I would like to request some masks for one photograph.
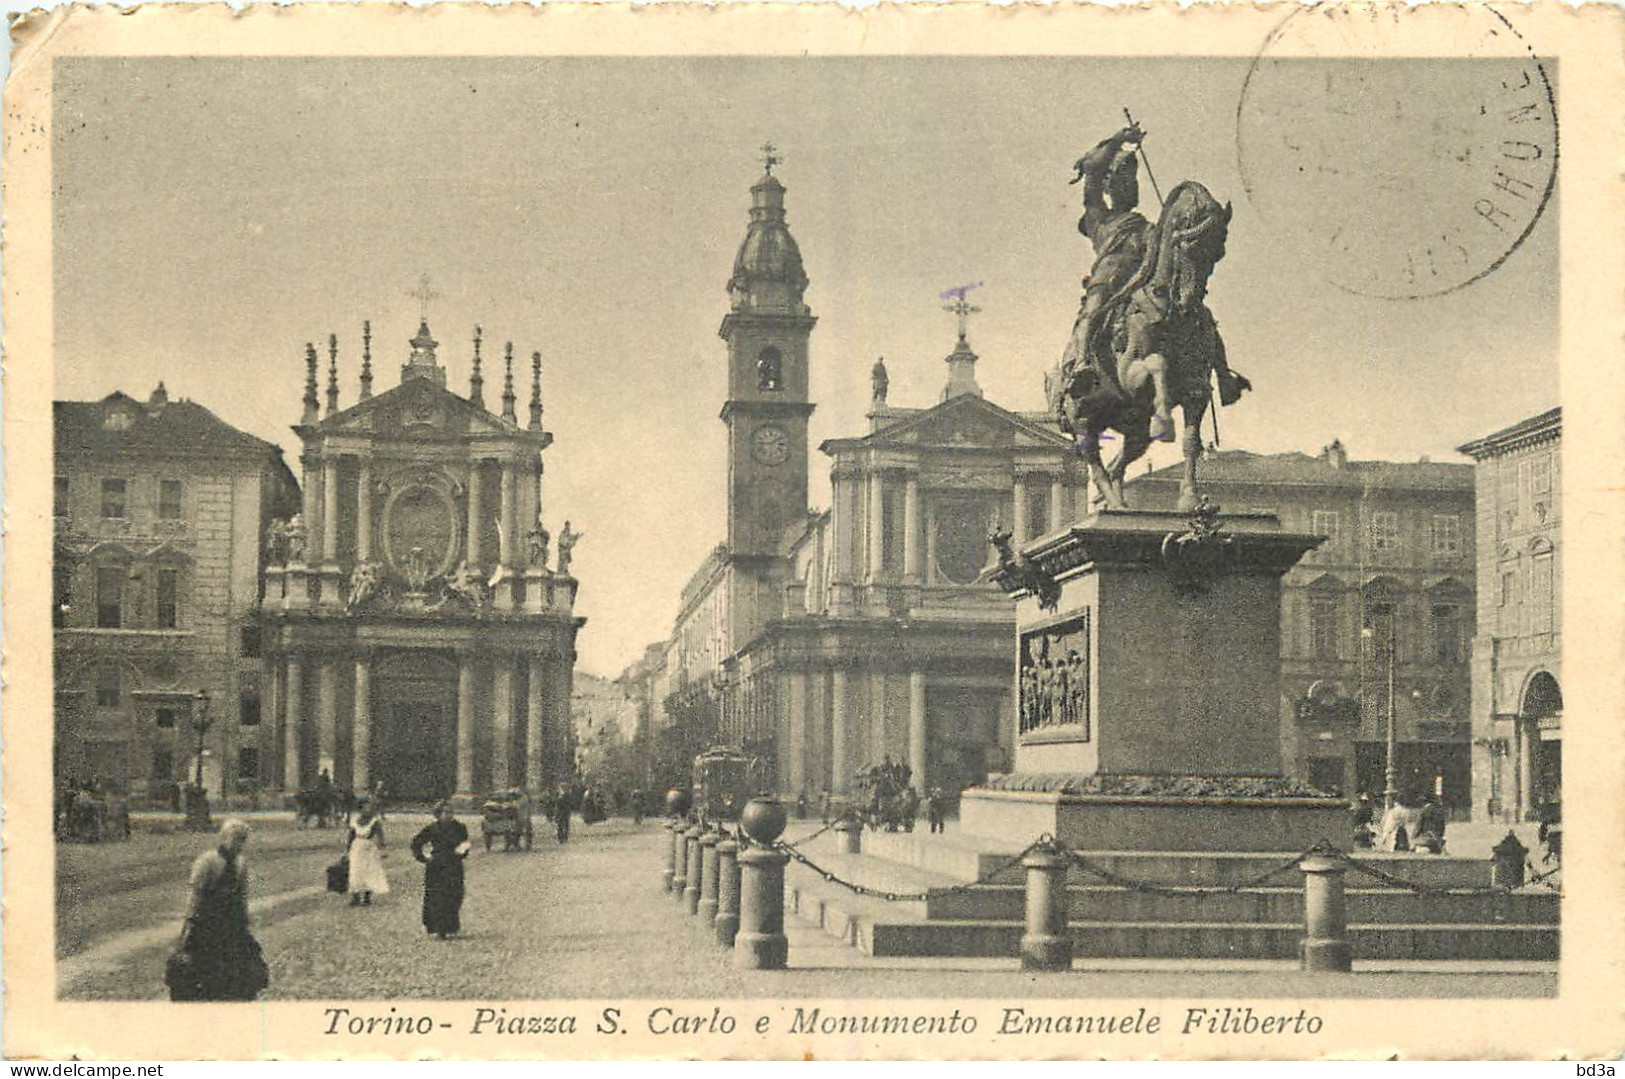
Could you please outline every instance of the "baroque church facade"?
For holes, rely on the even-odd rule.
[[[667,758],[674,773],[683,753],[716,741],[738,746],[761,762],[764,784],[787,794],[852,793],[858,773],[887,759],[909,765],[915,787],[952,793],[1008,766],[1013,709],[1013,611],[1008,598],[980,576],[990,560],[989,531],[1002,524],[1021,541],[1061,526],[1086,499],[1070,443],[1043,414],[1011,412],[983,399],[964,320],[975,309],[958,297],[959,332],[939,402],[929,407],[901,407],[888,401],[889,377],[882,361],[852,381],[870,380],[869,430],[821,444],[831,477],[829,509],[809,511],[809,342],[816,320],[804,298],[809,279],[786,221],[785,194],[771,160],[753,188],[750,221],[728,284],[730,306],[719,331],[727,345],[728,539],[709,555],[684,589],[673,635],[641,660],[634,677],[650,683],[652,725],[680,750]]]
[[[370,323],[366,331],[358,401],[340,408],[336,341],[330,337],[325,415],[317,394],[317,352],[309,345],[303,416],[294,429],[303,443],[303,512],[273,536],[260,609],[282,789],[310,788],[324,772],[339,786],[403,799],[472,798],[488,790],[520,785],[534,792],[571,779],[575,770],[570,708],[576,637],[584,621],[573,613],[578,584],[568,565],[575,536],[566,529],[557,539],[558,562],[550,567],[551,538],[543,523],[543,454],[553,439],[543,426],[540,353],[532,354],[528,417],[518,415],[509,343],[498,412],[485,406],[480,331],[476,328],[472,374],[466,397],[450,391],[425,314],[395,388],[373,396]]]

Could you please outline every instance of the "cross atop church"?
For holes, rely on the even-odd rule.
[[[777,148],[769,141],[764,143],[761,149],[764,155],[764,162],[766,173],[771,176],[773,167],[782,162],[782,157],[778,156]]]
[[[969,303],[965,297],[970,290],[982,286],[982,281],[946,290],[941,293],[941,298],[947,299],[952,298],[954,302],[945,305],[943,310],[957,316],[958,336],[961,342],[966,342],[968,318],[971,314],[979,313],[982,309]]]
[[[420,321],[426,323],[428,306],[431,300],[439,298],[441,294],[432,289],[429,276],[425,274],[420,277],[418,287],[410,291],[406,294],[419,300],[420,308]]]

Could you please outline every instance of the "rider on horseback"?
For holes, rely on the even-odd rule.
[[[1137,157],[1145,134],[1136,121],[1098,144],[1077,162],[1073,184],[1082,180],[1085,211],[1077,226],[1094,248],[1095,262],[1085,284],[1081,310],[1061,364],[1058,399],[1051,400],[1063,427],[1088,438],[1078,421],[1082,413],[1116,413],[1130,396],[1116,362],[1117,354],[1141,355],[1152,350],[1153,342],[1142,338],[1122,348],[1109,330],[1097,341],[1102,321],[1128,300],[1124,329],[1132,339],[1140,329],[1154,332],[1169,316],[1168,278],[1174,267],[1157,265],[1161,237],[1138,211]],[[1251,384],[1230,370],[1219,347],[1210,358],[1223,405],[1233,404]],[[1172,421],[1160,407],[1151,418],[1149,435],[1155,441],[1173,441]]]

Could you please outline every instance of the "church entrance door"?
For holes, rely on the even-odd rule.
[[[391,800],[434,801],[454,793],[456,774],[456,665],[434,655],[413,654],[387,662],[380,671],[376,691],[378,722],[374,748],[374,776],[383,783],[386,795]]]

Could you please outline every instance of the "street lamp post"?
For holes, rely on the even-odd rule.
[[[1396,803],[1398,778],[1397,763],[1397,733],[1395,709],[1396,689],[1397,620],[1391,607],[1387,613],[1389,632],[1387,654],[1387,703],[1385,729],[1385,760],[1383,797],[1385,810],[1393,808]],[[1377,628],[1368,624],[1362,628],[1362,637],[1374,641]]]
[[[212,719],[209,714],[210,696],[205,690],[199,689],[194,698],[195,706],[192,723],[196,738],[196,751],[193,788],[187,803],[187,827],[196,830],[208,830],[211,826],[208,802],[203,785],[203,759],[205,736],[212,725]]]

